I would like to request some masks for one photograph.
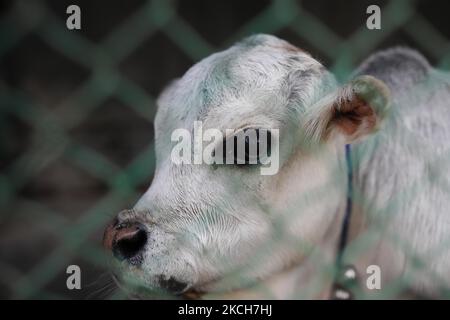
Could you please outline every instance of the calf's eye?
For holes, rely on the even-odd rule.
[[[247,128],[224,140],[222,146],[223,164],[248,165],[260,165],[265,158],[271,156],[271,134],[269,130],[263,129]]]

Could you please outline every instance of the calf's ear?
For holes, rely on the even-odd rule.
[[[308,110],[305,119],[304,130],[308,140],[319,141],[324,141],[332,139],[336,139],[345,143],[351,143],[376,131],[388,111],[390,102],[390,93],[388,88],[382,81],[370,76],[365,75],[356,78],[346,85],[321,99]]]

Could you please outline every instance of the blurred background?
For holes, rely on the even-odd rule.
[[[131,207],[151,182],[154,169],[153,120],[156,111],[155,100],[158,94],[170,80],[181,76],[192,64],[246,36],[256,33],[274,34],[309,52],[337,75],[338,79],[345,79],[362,60],[375,50],[398,45],[419,49],[436,67],[450,70],[450,1],[424,1],[308,0],[260,0],[98,1],[37,0],[33,1],[3,1],[1,5],[0,32],[0,298],[70,299],[75,298],[124,298],[122,292],[114,292],[105,268],[101,240],[105,224],[122,209]],[[72,264],[80,265],[82,274],[82,290],[68,290],[66,286],[66,267]],[[366,29],[366,7],[375,3],[381,7],[382,30]],[[81,30],[67,30],[66,25],[66,7],[76,3],[81,9]]]

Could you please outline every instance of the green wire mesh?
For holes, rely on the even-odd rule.
[[[48,1],[14,1],[0,17],[0,57],[2,68],[0,87],[0,128],[3,133],[0,152],[3,158],[9,156],[9,161],[2,159],[0,177],[0,230],[12,239],[1,247],[9,249],[0,253],[0,298],[58,298],[89,297],[89,283],[96,282],[104,270],[104,254],[100,242],[102,229],[117,212],[132,205],[151,181],[155,163],[151,129],[147,139],[148,143],[140,148],[140,152],[124,165],[119,165],[104,152],[75,138],[73,133],[96,113],[112,99],[127,108],[122,112],[130,112],[144,126],[151,128],[156,109],[155,104],[156,93],[151,93],[138,82],[122,73],[120,65],[150,39],[162,36],[192,64],[246,36],[257,33],[266,33],[278,35],[300,46],[299,40],[313,53],[330,62],[327,67],[341,80],[347,78],[362,59],[400,32],[413,42],[414,46],[436,62],[438,69],[450,70],[450,44],[446,35],[417,9],[418,1],[395,0],[382,2],[382,30],[372,31],[365,27],[365,11],[354,12],[354,19],[361,22],[345,38],[321,20],[327,17],[311,13],[301,1],[279,0],[254,3],[259,9],[239,23],[239,27],[212,42],[207,40],[192,23],[180,14],[180,7],[190,1],[171,1],[155,0],[141,3],[97,41],[83,36],[83,32],[67,30],[64,18],[65,10],[57,13]],[[76,87],[64,91],[64,95],[49,103],[57,106],[49,109],[44,99],[36,99],[28,90],[10,83],[4,72],[10,57],[21,51],[21,45],[30,41],[30,36],[44,44],[52,51],[48,59],[61,57],[87,74]],[[28,197],[26,192],[31,184],[54,168],[59,161],[79,171],[82,179],[86,176],[100,182],[102,189],[87,207],[73,215],[69,215],[37,197]],[[81,264],[84,289],[79,293],[65,289],[66,267],[73,263]],[[21,237],[33,238],[33,229],[37,227],[48,235],[51,243],[36,244],[36,252],[29,248],[23,249],[14,239]],[[21,127],[28,132],[26,148],[12,156],[8,153],[10,134],[17,135],[21,140]],[[96,28],[91,19],[102,19],[102,12],[87,13],[81,1],[82,28]],[[8,258],[14,250],[29,250],[21,261]],[[113,298],[125,298],[120,291],[106,297]],[[154,51],[164,56],[164,48],[153,47]],[[19,223],[24,223],[17,233],[14,228]],[[149,69],[149,77],[159,77]],[[175,76],[181,76],[183,71],[178,68]],[[327,10],[327,1],[323,1],[323,11]],[[29,59],[33,59],[33,52],[28,52]],[[28,263],[26,255],[34,256]],[[214,10],[214,6],[210,4],[207,10]],[[71,2],[60,6],[65,9]],[[105,1],[104,10],[109,10]],[[368,7],[368,3],[357,8]],[[76,201],[76,197],[65,201]]]

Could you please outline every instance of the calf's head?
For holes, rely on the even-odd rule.
[[[345,200],[346,174],[343,159],[343,146],[375,131],[387,110],[388,90],[382,82],[370,76],[360,76],[339,87],[333,76],[317,61],[308,54],[284,41],[272,36],[258,35],[246,39],[225,51],[214,54],[196,64],[180,79],[172,83],[162,94],[158,101],[158,111],[155,122],[156,171],[151,186],[132,209],[121,212],[105,232],[104,245],[114,253],[118,278],[129,280],[143,288],[168,290],[175,293],[181,293],[191,290],[214,292],[231,290],[251,285],[301,261],[320,245],[333,225],[339,223],[336,218]],[[174,140],[174,133],[181,128],[192,134],[188,139],[195,140],[195,126],[201,123],[203,130],[213,128],[223,133],[222,137],[209,138],[200,143],[210,153],[218,150],[237,133],[249,129],[269,131],[270,162],[252,164],[209,164],[204,162],[188,164],[174,161],[173,152],[179,141]],[[263,143],[257,138],[247,139],[244,143]],[[262,174],[261,167],[269,168],[266,174]],[[182,151],[194,153],[195,147]]]

